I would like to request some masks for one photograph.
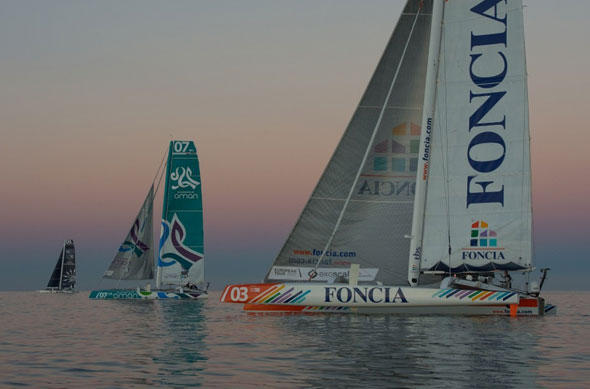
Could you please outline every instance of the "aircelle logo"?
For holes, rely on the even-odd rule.
[[[192,177],[193,173],[190,167],[177,167],[174,172],[171,172],[170,179],[172,183],[171,188],[172,190],[179,191],[173,195],[175,199],[198,199],[198,194],[193,192],[200,183]]]
[[[498,247],[498,241],[497,232],[489,228],[489,224],[483,220],[479,220],[471,224],[470,237],[470,247],[462,249],[462,260],[486,260],[490,261],[497,260],[504,260],[505,258],[503,252],[504,248]]]
[[[346,303],[352,302],[355,303],[361,302],[379,304],[406,303],[408,302],[401,288],[379,287],[325,287],[325,303],[335,302]]]

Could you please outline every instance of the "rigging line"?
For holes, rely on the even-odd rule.
[[[164,164],[168,149],[168,147],[165,147],[161,162],[160,163],[160,164],[152,182],[152,184],[155,182],[157,177],[160,172],[160,171],[164,165]],[[157,191],[159,187],[162,175],[160,173],[160,178],[157,185],[156,190],[154,193],[154,198],[157,193]],[[163,169],[162,172],[164,171]]]
[[[524,172],[522,176],[522,180],[523,184],[526,180],[524,176],[528,171],[529,176],[528,179],[529,189],[525,192],[525,185],[522,186],[521,199],[521,223],[525,220],[526,212],[530,212],[530,216],[527,221],[530,227],[528,248],[529,252],[527,253],[530,257],[526,260],[529,268],[532,268],[535,251],[533,212],[532,185],[531,146],[531,140],[529,120],[529,105],[527,84],[528,82],[528,73],[526,59],[526,45],[523,28],[522,45],[522,50],[524,61],[523,92],[525,108],[523,111],[523,122],[525,126],[523,130],[523,140],[522,165]],[[521,10],[523,14],[522,17],[524,21],[524,6]],[[521,252],[526,251],[521,245]],[[523,241],[526,242],[526,237]]]
[[[164,170],[162,170],[162,173],[160,172],[164,163],[167,151],[167,146],[164,150],[163,156],[153,180],[152,181],[152,186],[156,179],[159,173],[160,175],[160,179]],[[133,250],[129,250],[128,255],[126,255],[126,265],[127,271],[132,254]],[[116,288],[118,288],[121,281],[123,277],[123,273],[119,271],[119,276],[116,284]],[[152,196],[152,203],[157,192],[159,185],[160,181],[158,180],[158,186]],[[99,282],[98,289],[102,283],[104,277],[104,273]],[[114,256],[116,257],[119,251],[118,252],[118,248]],[[143,208],[143,204],[140,210],[140,214]],[[136,217],[134,220],[137,220],[137,215]]]
[[[317,262],[314,268],[314,273],[318,268],[339,227],[351,198],[357,183],[367,159],[378,130],[380,126],[391,95],[398,76],[410,42],[413,34],[414,29],[418,19],[421,14],[421,9],[419,9],[415,16],[413,23],[399,61],[390,86],[377,121],[374,128],[370,139],[352,185],[342,209],[331,234]],[[310,274],[310,279],[313,278]]]
[[[161,171],[158,181],[153,197],[155,198],[155,197],[157,193],[161,182],[165,172],[165,168]],[[165,166],[166,168],[166,164],[164,164],[164,168]]]
[[[452,256],[451,237],[450,206],[450,187],[449,164],[448,157],[449,159],[449,143],[447,102],[448,98],[448,93],[446,73],[446,65],[448,61],[447,56],[447,50],[444,50],[443,78],[445,86],[444,102],[445,110],[445,134],[444,138],[446,151],[443,161],[444,177],[444,183],[446,203],[447,234],[448,252],[449,275],[452,276],[452,267],[451,260]],[[443,22],[443,35],[442,40],[445,47],[446,34],[444,34],[444,19]]]

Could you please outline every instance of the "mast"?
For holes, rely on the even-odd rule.
[[[62,290],[63,269],[65,254],[66,246],[66,242],[64,240],[64,244],[62,252],[61,261],[60,277],[59,282],[59,286],[58,290]]]
[[[409,256],[408,273],[408,281],[411,286],[416,286],[418,282],[422,252],[422,246],[424,215],[426,200],[426,192],[428,176],[434,112],[435,108],[436,88],[441,38],[444,0],[433,0],[433,11],[430,35],[424,99],[417,172],[417,177],[412,222],[412,227]]]

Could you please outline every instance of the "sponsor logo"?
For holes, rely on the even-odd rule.
[[[357,303],[361,302],[379,304],[408,303],[402,289],[403,288],[380,287],[333,287],[329,286],[324,288],[325,292],[325,296],[324,301],[327,303],[335,302],[346,303]]]
[[[469,235],[470,247],[462,249],[462,260],[504,260],[505,258],[503,252],[504,248],[499,247],[497,232],[492,230],[489,226],[489,224],[483,220],[479,220],[473,223],[472,223]]]
[[[129,239],[124,241],[121,245],[118,250],[120,252],[126,252],[130,251],[138,257],[142,256],[145,252],[149,250],[149,246],[142,241],[138,238],[138,234],[143,231],[145,224],[145,220],[142,224],[140,229],[140,223],[138,217],[134,222],[128,235]]]
[[[171,222],[164,220],[161,223],[161,235],[159,245],[158,267],[165,267],[171,266],[176,263],[180,264],[183,270],[187,271],[198,261],[203,258],[203,255],[192,250],[183,243],[187,235],[186,230],[184,226],[175,213]]]
[[[324,256],[329,257],[356,257],[356,251],[343,251],[327,250]],[[307,250],[294,249],[293,252],[294,255],[306,255],[321,256],[323,251],[324,250],[319,250],[315,249]]]
[[[423,180],[426,181],[428,174],[429,165],[430,149],[431,142],[432,124],[432,118],[428,118],[427,121],[426,133],[424,139],[424,153],[421,159],[424,161],[424,165],[422,177]]]
[[[172,182],[176,182],[176,184],[172,184],[171,187],[174,191],[180,188],[184,189],[190,187],[193,191],[197,186],[201,184],[192,177],[193,173],[190,167],[177,167],[174,172],[171,172],[170,179]]]
[[[357,195],[368,196],[401,197],[412,197],[415,192],[415,180],[418,163],[421,127],[411,122],[403,122],[393,127],[386,138],[376,142],[373,147],[372,158],[360,179]]]
[[[349,268],[320,268],[316,269],[312,267],[282,266],[273,266],[268,277],[271,280],[307,281],[311,278],[315,281],[333,281],[339,278],[343,278],[348,279],[349,275]],[[379,270],[378,268],[360,268],[358,281],[374,281]],[[313,278],[311,274],[315,274]]]
[[[508,93],[505,81],[508,68],[508,61],[505,54],[508,43],[507,3],[497,0],[480,0],[470,10],[477,21],[475,31],[467,31],[466,39],[470,39],[469,68],[469,75],[472,85],[468,94],[471,113],[466,124],[467,126],[468,145],[466,151],[467,159],[473,173],[466,176],[466,206],[482,204],[499,204],[504,207],[504,184],[500,181],[502,176],[494,174],[500,169],[506,156],[506,147],[503,135],[510,131],[507,127],[506,112],[503,111],[502,104],[497,105]]]
[[[323,250],[315,249],[293,249],[288,259],[289,264],[294,265],[315,265],[318,259],[322,254]],[[357,251],[341,250],[327,250],[322,260],[322,265],[350,265],[350,261],[346,258],[357,258]]]

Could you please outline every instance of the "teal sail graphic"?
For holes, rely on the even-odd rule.
[[[115,256],[108,269],[103,276],[105,278],[121,280],[134,280],[149,279],[153,278],[153,227],[152,229],[154,188],[152,184],[142,206],[129,231],[123,242],[120,246]]]
[[[162,287],[195,285],[204,281],[204,250],[202,193],[199,163],[194,142],[190,141],[171,141],[170,143],[166,168],[166,176],[157,267],[156,287]]]

